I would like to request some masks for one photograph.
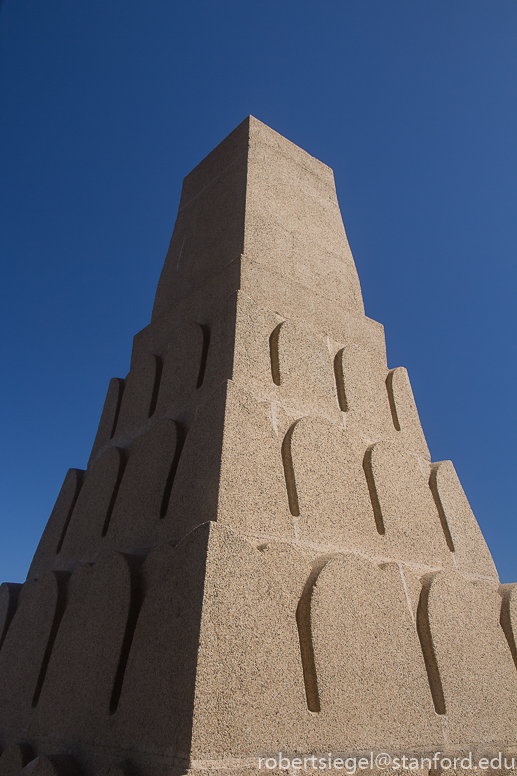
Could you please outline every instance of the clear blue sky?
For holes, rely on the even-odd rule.
[[[183,176],[247,115],[252,114],[334,168],[342,212],[361,280],[367,314],[385,325],[390,366],[407,366],[434,461],[452,458],[504,581],[517,581],[516,448],[517,50],[517,3],[513,0],[305,0],[88,0],[4,0],[0,9],[1,317],[1,336],[0,580],[22,581],[68,466],[85,468],[109,378],[126,375],[132,336],[149,322],[155,288],[171,234]]]

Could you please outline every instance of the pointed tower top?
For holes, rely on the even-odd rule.
[[[260,145],[272,155],[277,154],[289,157],[294,164],[298,164],[316,177],[326,181],[329,188],[329,194],[335,198],[335,191],[333,173],[330,167],[310,155],[305,151],[251,115],[249,115],[206,156],[184,179],[181,198],[180,208],[200,193],[209,181],[213,181],[228,167],[234,163],[239,157],[248,155],[250,149]]]
[[[283,277],[309,288],[313,293],[329,297],[350,311],[363,312],[359,282],[341,218],[331,169],[252,116],[248,117],[184,178],[177,220],[157,291],[153,317],[161,316],[178,300],[187,296],[236,260],[254,261]]]

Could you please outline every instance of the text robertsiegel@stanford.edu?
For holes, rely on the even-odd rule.
[[[323,755],[302,755],[290,756],[279,751],[278,756],[266,756],[258,758],[259,770],[311,771],[324,770],[339,770],[350,776],[362,771],[392,770],[397,771],[426,771],[469,770],[476,771],[499,770],[503,771],[516,769],[517,757],[507,757],[501,752],[487,756],[475,755],[469,752],[461,756],[448,756],[441,752],[435,752],[426,756],[406,755],[392,755],[382,752],[359,756],[337,755],[330,753]]]

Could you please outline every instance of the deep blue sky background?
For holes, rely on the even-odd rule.
[[[128,369],[132,336],[149,322],[155,288],[171,234],[183,176],[247,115],[252,114],[334,168],[342,212],[361,280],[367,314],[385,325],[390,366],[407,366],[434,461],[452,458],[504,581],[517,581],[516,456],[517,44],[517,3],[513,0],[151,0],[4,0],[0,10],[1,311],[1,336],[0,580],[22,581],[68,467],[85,468],[110,376],[124,376]]]

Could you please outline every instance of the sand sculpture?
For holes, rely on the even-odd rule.
[[[158,287],[151,323],[134,337],[129,376],[110,383],[87,471],[69,470],[23,586],[3,583],[0,592],[0,776],[73,774],[159,776],[186,772],[240,774],[258,772],[258,757],[269,753],[514,751],[517,743],[517,587],[499,584],[496,569],[450,460],[432,464],[405,368],[387,369],[383,326],[364,315],[360,285],[343,226],[331,169],[250,116],[185,178],[177,220]]]

